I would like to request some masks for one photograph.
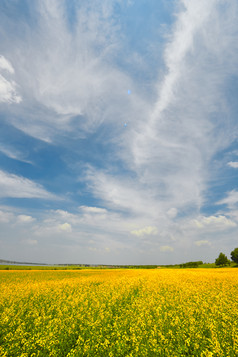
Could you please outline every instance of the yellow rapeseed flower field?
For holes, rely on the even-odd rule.
[[[232,268],[224,269],[203,269],[171,270],[167,269],[145,270],[101,270],[59,271],[0,271],[0,357],[10,357],[49,356],[60,357],[103,356],[107,357],[186,356],[217,357],[224,356],[238,356],[238,269]]]

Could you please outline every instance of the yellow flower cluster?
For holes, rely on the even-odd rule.
[[[11,357],[44,357],[48,356],[61,357],[103,356],[108,357],[141,357],[151,356],[166,357],[189,356],[212,357],[238,356],[238,271],[234,268],[224,269],[194,269],[118,270],[42,271],[0,271],[0,357]]]

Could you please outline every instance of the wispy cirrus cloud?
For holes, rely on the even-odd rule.
[[[4,144],[4,145],[0,143],[0,152],[7,156],[8,157],[12,159],[24,162],[31,164],[33,163],[26,159],[25,160],[24,154],[18,150],[17,150],[13,148],[9,147],[9,145]]]
[[[207,3],[203,0],[198,2],[194,1],[188,1],[184,0],[179,3],[180,11],[177,16],[177,20],[175,23],[173,31],[170,36],[164,55],[167,68],[167,72],[160,86],[159,93],[159,97],[157,102],[155,105],[152,120],[157,121],[159,117],[167,107],[171,106],[177,97],[177,90],[182,77],[187,70],[186,62],[189,61],[189,57],[194,50],[196,50],[194,45],[197,37],[205,25],[206,26],[210,21],[211,15],[214,10],[215,0],[213,0]]]
[[[94,0],[93,5],[86,2],[74,3],[75,19],[73,26],[69,24],[65,15],[67,8],[67,1],[37,1],[33,4],[28,4],[29,8],[39,13],[33,30],[29,23],[24,23],[24,36],[20,38],[16,35],[10,39],[14,45],[9,47],[7,42],[1,45],[10,53],[10,57],[15,61],[14,46],[18,50],[17,62],[13,63],[17,68],[17,80],[20,84],[24,95],[24,102],[18,110],[23,118],[12,118],[12,123],[17,127],[33,136],[41,139],[45,136],[50,141],[65,130],[69,132],[77,131],[80,136],[85,132],[93,131],[104,122],[113,126],[115,118],[123,123],[128,114],[122,113],[121,108],[123,102],[124,111],[132,111],[132,107],[139,113],[136,104],[136,90],[133,91],[135,97],[127,101],[127,88],[135,89],[132,81],[129,75],[119,69],[115,62],[115,56],[121,51],[122,41],[119,41],[118,33],[120,29],[120,23],[113,15],[115,1],[110,1],[101,2]],[[27,109],[31,105],[35,109],[31,114]],[[21,28],[20,21],[17,25]],[[57,128],[57,132],[53,129]]]
[[[234,65],[237,52],[237,45],[230,46],[237,30],[235,22],[233,27],[229,25],[225,34],[222,25],[227,22],[233,10],[238,10],[234,2],[226,10],[225,17],[216,1],[209,2],[183,1],[181,12],[177,14],[177,19],[165,50],[165,61],[168,71],[159,87],[158,99],[154,105],[154,109],[146,125],[141,126],[141,132],[137,132],[131,141],[131,148],[134,155],[133,163],[136,170],[144,180],[152,185],[157,192],[158,196],[163,197],[166,192],[173,206],[193,206],[199,209],[204,201],[203,193],[206,189],[210,172],[209,163],[215,153],[223,147],[230,144],[233,135],[232,131],[228,132],[228,127],[223,133],[219,129],[222,119],[220,112],[227,116],[227,107],[216,104],[221,98],[221,94],[231,74],[236,71]],[[223,40],[220,46],[213,46],[219,37],[229,39],[229,45]],[[230,52],[230,58],[226,57],[226,51]],[[217,116],[217,123],[212,119]],[[234,120],[234,127],[238,128]]]
[[[27,198],[36,198],[54,200],[58,200],[57,196],[54,195],[48,192],[41,185],[23,177],[8,173],[0,170],[0,197],[4,197]]]
[[[14,74],[14,70],[11,64],[5,57],[0,55],[0,70],[4,70],[10,73],[10,74]]]
[[[131,197],[135,199],[134,210],[144,209],[145,215],[152,206],[151,211],[160,212],[174,208],[177,212],[191,209],[199,212],[205,201],[204,194],[208,188],[212,173],[210,168],[213,156],[222,148],[229,146],[234,137],[234,130],[237,126],[234,119],[232,131],[223,120],[223,116],[228,115],[228,110],[222,97],[222,93],[231,75],[237,73],[235,67],[237,48],[235,41],[235,35],[237,28],[233,14],[237,9],[235,2],[224,8],[215,1],[208,2],[182,1],[177,16],[177,20],[170,34],[168,43],[165,49],[165,64],[168,68],[163,81],[158,82],[158,97],[154,104],[153,110],[148,111],[146,118],[142,116],[138,116],[136,125],[128,130],[128,136],[124,138],[123,149],[117,154],[135,175],[134,188],[130,187],[130,179],[112,179],[111,173],[99,172],[86,178],[94,179],[93,190],[94,194],[108,202],[130,207]],[[145,197],[144,202],[138,203],[140,195]],[[220,46],[213,45],[221,38]],[[221,125],[225,127],[224,131],[219,130]],[[125,200],[122,204],[125,190]],[[145,204],[146,198],[150,204]],[[217,118],[215,123],[214,116]]]
[[[13,80],[9,78],[9,74],[11,75],[10,76],[14,74],[14,70],[11,64],[4,56],[0,55],[0,103],[20,103],[22,99],[21,98],[17,93],[17,85],[14,80]]]
[[[230,163],[229,161],[227,165],[233,168],[238,168],[238,162],[236,162],[230,161]]]
[[[235,208],[238,202],[238,191],[234,190],[233,190],[229,192],[228,192],[226,196],[226,197],[216,203],[219,205],[226,205],[231,209]]]

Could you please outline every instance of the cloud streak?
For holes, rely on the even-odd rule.
[[[30,180],[23,177],[8,173],[0,170],[0,198],[6,197],[23,198],[36,198],[52,200],[59,200],[56,196],[48,192],[40,185]]]
[[[231,167],[236,169],[237,167],[238,169],[238,162],[232,162],[232,161],[227,164],[227,165]]]
[[[0,103],[20,103],[22,99],[17,93],[17,85],[14,80],[8,79],[8,74],[12,75],[14,74],[14,70],[11,64],[5,57],[0,55],[0,72],[5,72],[4,76],[0,73]]]

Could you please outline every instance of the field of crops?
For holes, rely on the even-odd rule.
[[[0,271],[0,356],[14,357],[45,356],[65,357],[88,356],[123,357],[152,356],[238,356],[238,269],[227,268],[225,269],[206,269],[170,270],[166,269],[146,270],[101,270],[57,271]]]

